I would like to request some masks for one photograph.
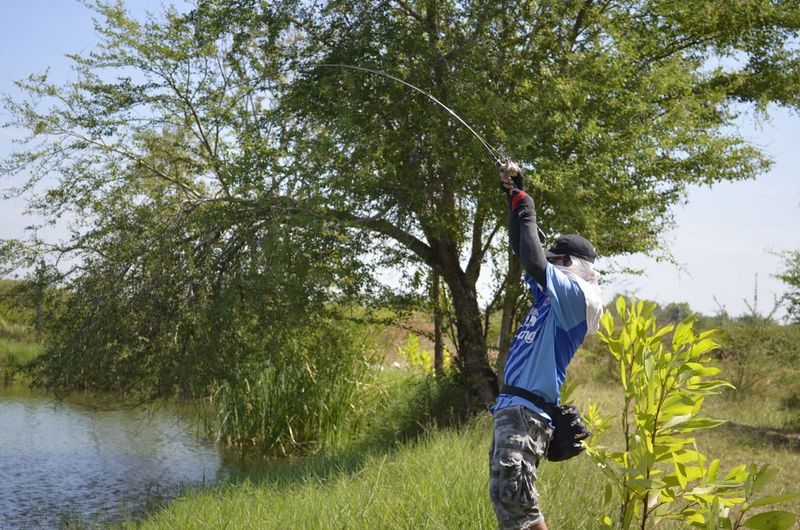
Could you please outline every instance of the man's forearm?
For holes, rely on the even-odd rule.
[[[542,287],[546,287],[546,257],[538,235],[538,228],[533,200],[522,191],[512,199],[512,214],[509,229],[512,245],[521,262],[523,269]],[[518,247],[514,247],[514,241],[518,241]]]
[[[510,244],[515,255],[519,258],[520,254],[520,230],[519,221],[514,211],[510,209],[509,212],[509,222],[508,227]]]

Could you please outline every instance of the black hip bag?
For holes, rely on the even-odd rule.
[[[546,458],[551,461],[563,461],[578,455],[586,448],[582,441],[590,436],[591,432],[584,422],[578,410],[572,406],[561,406],[549,402],[539,395],[520,387],[505,385],[500,393],[519,397],[527,400],[543,410],[551,417],[554,427],[554,433],[546,452]]]

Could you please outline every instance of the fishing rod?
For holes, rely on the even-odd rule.
[[[450,108],[430,93],[402,79],[383,71],[363,67],[337,63],[322,63],[314,66],[329,68],[340,68],[353,70],[380,76],[396,81],[427,97],[445,110],[459,121],[472,135],[476,137],[498,166],[503,165],[507,160],[500,152],[490,144],[467,123]]]
[[[500,151],[494,147],[479,134],[465,121],[454,111],[430,93],[400,78],[381,70],[377,70],[364,67],[351,65],[340,63],[320,63],[313,66],[324,68],[336,68],[347,69],[379,76],[398,82],[411,89],[425,96],[442,108],[455,118],[478,140],[488,153],[498,167],[502,167],[512,163],[508,157],[504,157]],[[545,232],[538,226],[538,233],[543,245],[547,238]]]

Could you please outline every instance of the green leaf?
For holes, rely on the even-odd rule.
[[[651,355],[645,355],[644,360],[644,371],[645,377],[648,382],[653,379],[653,373],[656,361],[655,356]]]
[[[693,330],[692,332],[693,323],[693,319],[687,319],[678,324],[673,335],[672,346],[673,351],[677,350],[691,342],[693,338]]]
[[[656,331],[651,337],[651,339],[655,339],[656,340],[669,333],[674,329],[674,325],[673,324],[669,324],[669,325],[663,327]]]
[[[694,375],[703,377],[708,376],[716,375],[720,370],[719,368],[706,366],[700,363],[692,362],[687,362],[683,366],[691,370]]]
[[[710,507],[708,511],[709,515],[706,525],[708,530],[717,530],[719,523],[719,516],[720,506],[719,497],[715,497],[712,502]]]
[[[730,388],[734,390],[735,386],[728,382],[719,380],[721,381],[708,381],[692,382],[687,385],[688,389],[706,393],[719,388]]]
[[[678,429],[682,432],[688,432],[694,430],[707,429],[714,428],[727,422],[724,420],[718,420],[707,418],[699,418],[684,422],[683,422]]]
[[[686,489],[688,482],[685,465],[681,463],[680,464],[677,460],[673,460],[675,472],[677,478],[680,485],[682,489]]]
[[[787,494],[777,495],[760,498],[756,500],[751,503],[751,507],[756,507],[769,505],[792,501],[800,498],[800,493],[789,493]]]
[[[755,475],[753,485],[753,492],[759,491],[768,483],[772,481],[777,477],[778,473],[777,469],[769,467],[768,465],[764,465]]]
[[[702,514],[698,512],[694,512],[687,516],[684,520],[691,525],[697,527],[701,528],[705,528],[705,518]]]
[[[692,419],[692,414],[683,414],[681,415],[676,415],[671,417],[665,424],[660,427],[660,430],[666,430],[671,428],[682,423],[684,423]]]
[[[708,468],[707,474],[706,476],[708,481],[715,481],[718,475],[720,464],[720,459],[716,459],[711,462]]]
[[[607,484],[604,490],[604,497],[603,504],[606,505],[610,503],[613,497],[613,489],[611,485],[612,484]]]
[[[613,317],[609,311],[604,311],[601,317],[600,322],[602,328],[605,332],[606,335],[610,336],[613,330],[613,326],[614,322]]]
[[[624,363],[620,361],[619,365],[620,373],[620,380],[621,386],[623,390],[628,390],[628,376],[626,367]]]
[[[665,400],[662,406],[661,411],[662,414],[671,416],[676,415],[684,415],[693,413],[696,403],[690,397],[684,394],[674,394]]]
[[[783,530],[791,528],[797,522],[797,517],[793,513],[785,511],[773,511],[758,514],[744,521],[744,527],[760,530]]]
[[[615,302],[616,309],[617,315],[624,319],[626,310],[626,302],[624,297],[618,296]]]
[[[714,329],[710,329],[703,332],[699,334],[697,338],[698,342],[706,339],[716,334],[717,334],[718,330]]]
[[[698,340],[691,348],[690,354],[694,355],[699,356],[712,351],[719,346],[713,341],[709,339],[704,339],[702,340]]]

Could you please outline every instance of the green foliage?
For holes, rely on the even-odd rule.
[[[735,399],[742,399],[761,394],[768,388],[790,388],[796,385],[797,378],[800,374],[800,325],[780,325],[767,318],[751,316],[732,320],[727,320],[719,326],[719,339],[720,347],[716,355],[720,360],[726,376],[736,388],[727,393]]]
[[[796,323],[800,323],[800,250],[783,252],[784,264],[785,268],[777,277],[786,283],[789,289],[785,295],[784,299],[788,307],[788,312],[790,316]]]
[[[608,505],[619,507],[618,515],[602,517],[603,524],[611,528],[615,520],[624,530],[635,526],[645,528],[666,520],[678,520],[698,528],[790,528],[796,523],[796,516],[785,512],[764,512],[751,516],[752,509],[794,499],[798,495],[791,494],[781,497],[757,497],[776,472],[771,468],[740,465],[725,475],[720,474],[718,460],[711,461],[696,447],[694,435],[699,431],[715,427],[723,422],[701,416],[704,399],[731,384],[713,378],[720,370],[708,365],[711,353],[717,346],[712,338],[714,330],[695,333],[693,319],[689,317],[676,325],[657,326],[654,315],[656,304],[626,300],[620,296],[615,303],[616,313],[621,322],[616,328],[610,311],[603,314],[599,336],[617,362],[624,405],[620,416],[624,445],[622,449],[612,450],[597,446],[590,447],[589,453],[610,480],[606,488],[605,499]],[[604,430],[608,421],[594,407],[586,416],[596,432]]]
[[[5,280],[0,280],[0,336],[19,340],[30,337],[32,334],[35,318],[34,305],[29,295],[29,282]]]
[[[417,439],[438,428],[459,427],[473,415],[470,409],[470,396],[462,383],[451,373],[438,378],[431,373],[423,374],[415,370],[382,368],[370,384],[364,386],[357,399],[359,405],[353,413],[357,416],[358,428],[351,448],[367,448],[386,445],[393,446],[401,442]]]
[[[5,380],[11,380],[25,370],[27,366],[39,356],[43,348],[36,331],[37,314],[36,307],[45,302],[45,295],[37,301],[36,294],[45,294],[42,289],[38,289],[32,282],[0,280],[0,376]]]
[[[432,354],[428,351],[422,348],[419,337],[410,332],[404,344],[398,347],[397,352],[401,357],[405,359],[411,368],[420,370],[424,373],[428,374],[433,373],[433,363]]]
[[[577,231],[592,239],[605,255],[658,249],[658,235],[689,185],[755,177],[769,162],[730,127],[742,102],[764,111],[772,103],[797,107],[798,51],[794,48],[800,8],[789,2],[554,2],[403,2],[391,6],[356,0],[307,3],[200,0],[186,15],[169,8],[142,21],[132,19],[121,2],[94,2],[101,45],[92,52],[72,56],[75,75],[62,87],[40,74],[18,82],[26,97],[5,101],[12,127],[26,132],[19,149],[0,164],[0,173],[21,180],[10,193],[25,197],[46,222],[71,217],[77,224],[69,241],[54,245],[38,239],[0,244],[4,269],[37,263],[44,254],[76,265],[62,282],[71,296],[84,298],[76,325],[63,320],[47,381],[54,385],[86,384],[90,370],[153,396],[186,386],[198,391],[236,360],[207,336],[217,322],[202,315],[209,306],[224,315],[240,291],[245,299],[251,286],[292,275],[298,262],[317,260],[313,276],[319,298],[338,298],[342,293],[376,295],[366,280],[386,265],[409,274],[430,267],[443,277],[453,300],[459,364],[484,403],[494,397],[476,287],[482,265],[505,245],[495,236],[506,215],[493,178],[494,168],[474,139],[431,102],[386,79],[317,66],[320,62],[353,64],[387,70],[438,96],[527,169],[530,190],[542,207],[540,218],[552,231]],[[316,240],[326,252],[315,253],[312,245],[284,245],[283,239]],[[717,57],[737,57],[717,68],[711,66]],[[89,318],[94,305],[103,317]],[[197,341],[208,343],[201,357]],[[73,367],[66,360],[75,346]]]
[[[428,374],[434,374],[433,354],[422,347],[419,336],[413,333],[409,333],[404,343],[397,348],[397,353],[407,362],[409,367],[419,370],[423,373]],[[447,348],[443,348],[442,368],[447,372],[452,366],[452,361],[453,355]]]
[[[221,383],[211,400],[218,412],[219,436],[228,443],[243,446],[257,446],[260,451],[271,454],[287,454],[317,450],[323,447],[331,448],[351,439],[355,421],[361,411],[361,404],[358,400],[360,387],[368,383],[367,376],[372,347],[369,343],[364,328],[340,325],[315,329],[303,329],[264,358],[263,362],[250,366],[239,366],[235,376]]]

